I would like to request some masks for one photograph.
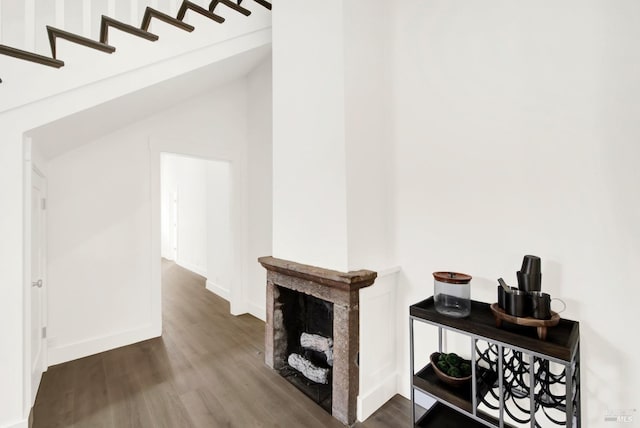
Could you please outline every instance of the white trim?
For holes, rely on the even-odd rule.
[[[12,423],[8,425],[6,425],[2,428],[28,428],[29,426],[29,419],[27,418],[28,419],[24,419],[17,422]]]
[[[247,141],[239,147],[238,160],[235,170],[232,170],[231,195],[232,193],[232,208],[231,225],[234,235],[233,239],[237,240],[237,244],[234,248],[234,264],[235,274],[231,286],[230,313],[233,315],[241,315],[249,312],[248,297],[248,290],[247,292],[249,273],[248,263],[249,245],[249,228],[248,203],[249,193],[247,160],[248,158],[248,141]]]
[[[23,388],[22,407],[23,415],[27,418],[35,402],[36,393],[41,381],[41,376],[35,383],[32,377],[32,333],[31,316],[32,312],[31,303],[33,290],[32,285],[32,214],[32,196],[33,174],[39,175],[42,179],[42,196],[47,199],[47,185],[46,176],[43,172],[42,165],[44,161],[38,157],[32,148],[32,141],[30,137],[23,136],[23,254],[23,282],[22,287],[23,300],[22,304],[23,310]],[[44,242],[41,278],[45,285],[41,292],[41,296],[43,300],[42,313],[42,327],[46,328],[48,324],[47,291],[48,287],[46,242]],[[47,338],[42,338],[42,360],[41,373],[46,372],[48,367],[48,347]],[[46,210],[43,214],[43,233],[46,237]]]
[[[249,313],[255,317],[265,322],[266,322],[266,308],[264,300],[261,305],[255,302],[249,302],[248,306],[249,308]]]
[[[359,394],[357,400],[357,419],[362,422],[363,422],[376,411],[381,407],[392,397],[396,394],[397,376],[396,372],[390,374],[375,387],[366,392]]]
[[[113,334],[55,347],[49,347],[48,356],[50,366],[51,365],[59,364],[110,350],[161,336],[161,332],[154,325],[147,325],[136,329]]]
[[[360,383],[360,391],[357,401],[357,416],[359,421],[364,421],[397,393],[398,378],[397,367],[398,356],[397,351],[397,330],[394,324],[396,319],[396,306],[399,266],[375,270],[378,274],[375,282],[372,286],[360,289],[360,350],[361,354],[359,379]],[[363,325],[367,325],[372,316],[385,323],[391,325],[390,334],[385,337],[385,342],[370,334],[363,334]],[[381,355],[385,356],[384,361],[379,361]],[[390,353],[386,351],[396,349]],[[379,353],[378,357],[373,357]]]
[[[199,275],[205,277],[207,276],[206,268],[201,267],[187,262],[186,263],[179,260],[179,256],[178,259],[175,261],[177,265],[183,268]]]
[[[23,268],[22,301],[23,309],[22,313],[23,317],[23,371],[22,408],[23,416],[28,415],[31,407],[30,399],[31,393],[31,304],[31,233],[32,214],[31,209],[32,169],[33,168],[32,155],[32,143],[31,138],[23,136],[23,151],[24,155],[23,170]]]
[[[161,191],[160,187],[161,173],[160,168],[162,152],[216,161],[224,161],[230,163],[231,177],[231,220],[233,251],[233,270],[232,274],[233,282],[230,288],[227,300],[230,304],[230,313],[235,316],[248,312],[245,289],[247,272],[243,267],[246,263],[248,248],[245,238],[247,227],[248,218],[243,200],[246,199],[245,158],[244,153],[237,149],[228,151],[214,148],[206,149],[194,141],[157,138],[150,138],[149,143],[151,179],[151,245],[152,293],[152,318],[156,320],[157,324],[161,325],[161,211]]]
[[[223,287],[209,280],[206,280],[206,289],[211,292],[228,301],[229,301],[230,297],[230,290]]]
[[[377,271],[377,278],[380,278],[399,273],[401,271],[401,267],[399,266],[396,266],[388,268]]]

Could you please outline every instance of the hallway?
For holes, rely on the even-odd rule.
[[[228,427],[343,427],[340,423],[310,401],[285,380],[265,366],[263,359],[264,337],[264,323],[248,314],[238,317],[230,316],[228,303],[204,288],[204,278],[165,260],[162,265],[163,297],[163,337],[158,338],[51,367],[44,375],[33,411],[35,428],[66,427]],[[366,428],[409,426],[410,404],[397,395],[359,427]]]

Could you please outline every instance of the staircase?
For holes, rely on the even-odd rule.
[[[159,36],[149,31],[150,24],[152,19],[160,20],[181,30],[191,32],[196,28],[192,25],[184,22],[187,12],[196,13],[220,24],[225,23],[225,18],[215,13],[216,10],[220,5],[245,16],[250,16],[251,11],[241,5],[242,0],[237,0],[237,4],[229,0],[212,0],[207,9],[189,0],[183,0],[175,18],[157,9],[147,6],[144,13],[141,24],[139,28],[105,15],[101,15],[100,35],[98,41],[90,38],[47,25],[46,27],[51,53],[51,57],[5,45],[0,43],[0,54],[50,67],[60,68],[65,65],[64,61],[57,57],[57,40],[61,39],[109,54],[116,52],[116,47],[109,45],[109,29],[115,29],[152,42],[158,41]],[[256,3],[270,10],[273,5],[265,0],[252,0]]]

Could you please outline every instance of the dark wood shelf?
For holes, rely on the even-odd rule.
[[[485,424],[457,411],[442,403],[437,402],[416,422],[415,427],[444,428],[474,428],[478,427],[486,428]],[[498,420],[487,415],[484,415],[487,419],[498,426]],[[505,422],[504,427],[513,428],[513,427]]]
[[[413,376],[413,386],[422,391],[441,401],[446,402],[459,409],[469,414],[473,414],[472,393],[472,385],[470,381],[465,387],[456,387],[446,384],[437,377],[431,364],[429,364]],[[480,403],[480,398],[485,396],[494,385],[498,377],[496,373],[482,367],[476,367],[476,374],[477,383],[476,390],[478,397],[477,403]],[[492,423],[496,422],[495,418],[478,410],[477,416]]]
[[[500,342],[568,362],[572,360],[573,354],[577,348],[579,337],[579,322],[561,318],[558,326],[548,328],[546,340],[537,339],[537,332],[535,328],[514,325],[504,322],[500,328],[496,326],[489,303],[471,301],[471,315],[466,318],[456,318],[448,317],[439,313],[435,309],[433,296],[425,300],[410,306],[410,315],[420,319]]]
[[[472,414],[472,385],[470,381],[467,386],[460,387],[456,387],[446,384],[437,377],[431,364],[429,364],[413,376],[413,385],[423,391],[441,400],[446,401],[467,412]],[[477,385],[477,392],[479,397],[484,397],[494,384],[498,377],[496,373],[482,367],[477,367],[476,371]]]

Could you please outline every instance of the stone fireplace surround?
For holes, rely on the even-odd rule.
[[[287,335],[283,321],[282,309],[278,299],[279,292],[278,287],[282,287],[319,298],[333,304],[334,311],[333,324],[334,361],[333,366],[331,415],[346,425],[352,425],[356,420],[359,373],[358,361],[359,343],[359,290],[374,283],[377,273],[369,270],[359,270],[346,273],[297,263],[268,256],[257,259],[267,271],[266,325],[265,330],[265,363],[274,370],[281,370],[286,363],[287,354]]]

